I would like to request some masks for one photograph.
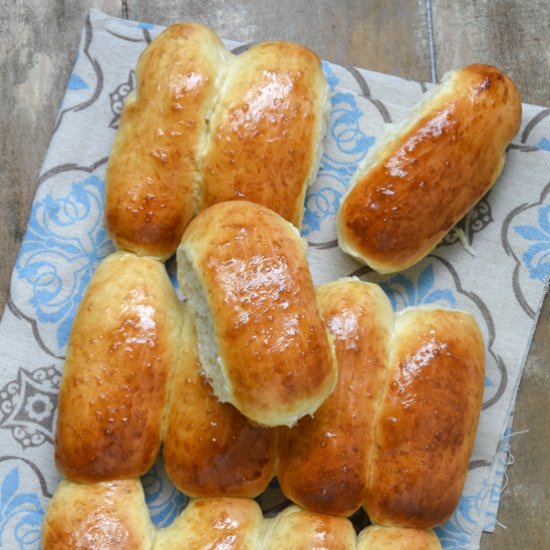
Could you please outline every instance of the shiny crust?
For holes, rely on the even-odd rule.
[[[393,321],[391,304],[379,286],[354,280],[343,280],[319,286],[317,290],[318,299],[325,322],[334,339],[339,371],[337,387],[313,417],[304,417],[293,429],[281,429],[278,463],[278,478],[284,494],[298,504],[311,511],[347,516],[352,514],[361,506],[366,492],[369,458],[373,441],[375,412],[386,375],[386,364]]]
[[[260,541],[263,518],[259,505],[254,500],[231,498],[213,498],[207,499],[191,500],[189,504],[168,528],[159,531],[155,541],[154,550],[258,550],[262,547]]]
[[[125,105],[107,171],[105,221],[108,232],[119,248],[127,249],[139,254],[164,259],[172,255],[180,241],[184,230],[194,214],[194,201],[195,185],[199,177],[198,159],[207,131],[207,116],[212,108],[217,91],[216,82],[223,70],[228,53],[219,39],[210,29],[194,23],[180,23],[169,27],[147,47],[140,58],[137,69],[138,94],[130,96]]]
[[[494,66],[472,65],[450,74],[396,137],[385,139],[359,168],[350,191],[342,203],[338,218],[339,245],[343,250],[381,273],[403,270],[422,259],[489,189],[502,170],[506,146],[518,131],[521,120],[521,99],[512,80]]]
[[[66,481],[61,481],[49,505],[44,521],[42,535],[42,550],[151,550],[154,538],[154,528],[150,520],[140,480],[124,480],[91,484],[79,484]]]
[[[317,514],[303,510],[296,506],[292,506],[287,508],[272,520],[266,520],[266,528],[263,540],[262,550],[279,550],[283,549],[294,550],[356,550],[356,537],[354,529],[349,520],[322,514]]]
[[[88,482],[139,477],[151,467],[159,451],[162,423],[171,368],[178,359],[182,318],[181,305],[175,294],[163,265],[156,261],[119,251],[108,257],[101,263],[92,279],[76,314],[69,342],[59,397],[55,453],[57,467],[66,477],[75,481]]]
[[[181,271],[184,264],[190,264],[204,289],[214,329],[223,377],[227,379],[229,390],[223,393],[223,387],[214,380],[214,392],[220,400],[230,402],[249,418],[262,425],[292,425],[300,417],[314,412],[331,392],[336,382],[337,370],[333,349],[317,307],[315,292],[306,260],[303,242],[295,228],[275,213],[264,207],[245,201],[232,201],[214,205],[195,218],[184,235],[178,254],[178,268],[181,285],[189,299],[193,314],[197,316],[196,294],[189,293],[187,275]],[[201,344],[201,334],[199,330],[199,347],[203,365]]]
[[[319,151],[324,133],[329,91],[319,57],[303,46],[286,42],[273,42],[256,45],[234,59],[223,87],[222,97],[212,117],[208,144],[202,163],[203,167],[200,209],[216,203],[231,200],[245,199],[271,208],[297,227],[301,225],[306,187],[316,175],[320,156]]]
[[[357,550],[442,550],[440,542],[436,534],[432,530],[415,529],[411,529],[396,527],[371,526],[361,531],[359,536]]]
[[[364,508],[372,521],[378,524],[420,528],[433,527],[444,523],[451,515],[458,503],[465,480],[478,422],[484,385],[484,344],[478,327],[472,315],[456,311],[414,309],[401,311],[396,320],[394,341],[390,354],[387,380],[377,416],[376,445],[370,464],[369,484]]]
[[[172,383],[167,418],[167,425],[163,443],[163,458],[168,475],[179,490],[190,496],[211,497],[220,496],[243,497],[255,497],[265,489],[274,475],[276,452],[277,430],[253,426],[233,405],[220,403],[215,397],[207,381],[202,377],[198,354],[195,329],[187,315],[182,340],[183,351],[182,358],[175,371]]]

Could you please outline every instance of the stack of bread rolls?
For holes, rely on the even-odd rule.
[[[410,308],[395,314],[381,288],[352,278],[314,288],[299,231],[306,187],[316,178],[329,92],[317,55],[290,42],[259,44],[237,57],[229,53],[210,29],[185,22],[168,28],[142,53],[137,70],[138,88],[126,104],[108,167],[105,224],[119,250],[100,263],[75,316],[60,390],[55,451],[56,464],[64,477],[45,516],[42,548],[168,549],[189,548],[267,549],[292,548],[431,550],[441,547],[431,528],[443,524],[456,508],[465,480],[481,407],[485,351],[479,328],[470,313],[433,307]],[[385,140],[373,158],[361,167],[340,214],[340,246],[382,272],[404,268],[424,256],[495,180],[502,166],[504,148],[517,129],[519,97],[511,81],[495,68],[473,66],[454,73],[404,127],[404,137]],[[177,488],[194,499],[170,527],[156,532],[149,519],[139,479],[156,460],[162,446],[165,469]],[[297,504],[266,520],[254,500],[277,474],[284,495]],[[179,301],[162,262],[177,250],[178,278],[187,303]],[[357,536],[348,518],[362,506],[374,524]],[[436,229],[424,230],[433,205],[444,202]],[[463,171],[482,157],[484,170]],[[451,166],[459,167],[461,174],[453,177]]]

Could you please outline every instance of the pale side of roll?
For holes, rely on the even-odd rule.
[[[369,480],[364,507],[371,521],[378,524],[419,528],[431,528],[442,524],[449,519],[458,504],[466,478],[481,408],[484,385],[485,347],[478,325],[471,314],[454,310],[445,310],[434,308],[407,308],[397,314],[388,363],[388,372],[376,416],[375,444],[369,463]]]
[[[231,403],[252,421],[265,426],[291,425],[304,415],[314,413],[334,388],[337,377],[337,369],[331,340],[321,318],[302,240],[296,228],[271,210],[247,201],[232,201],[217,204],[200,213],[192,222],[185,233],[177,254],[179,280],[196,322],[201,365],[219,401]]]
[[[61,481],[48,507],[44,520],[42,531],[42,550],[92,550],[96,549],[107,550],[152,550],[155,534],[155,530],[151,522],[142,487],[138,479],[82,484],[65,481]]]
[[[244,199],[264,205],[276,212],[299,228],[302,220],[306,187],[315,180],[320,162],[323,138],[326,131],[330,92],[319,57],[312,51],[297,44],[286,42],[268,42],[255,45],[242,54],[233,58],[217,104],[210,122],[209,136],[202,160],[202,178],[200,190],[200,210],[218,202]]]
[[[443,550],[438,538],[434,531],[421,529],[411,529],[396,527],[373,526],[363,529],[359,535],[357,550]]]
[[[207,499],[192,499],[184,510],[169,527],[159,530],[155,541],[154,550],[258,550],[262,548],[263,519],[262,512],[259,506],[254,500],[235,498],[211,498]]]
[[[118,247],[143,255],[165,260],[174,253],[185,228],[195,213],[195,188],[199,180],[199,156],[206,140],[207,122],[216,100],[230,55],[213,31],[197,23],[180,23],[169,27],[150,43],[141,56],[136,70],[137,90],[130,95],[126,102],[107,169],[106,186],[105,223],[109,234]]]
[[[334,341],[339,370],[337,386],[313,417],[304,417],[292,429],[281,429],[278,457],[278,479],[284,494],[302,507],[317,512],[343,516],[351,515],[362,505],[367,487],[368,463],[374,442],[375,414],[385,379],[387,360],[393,325],[393,312],[389,300],[378,285],[348,279],[319,286],[317,292],[322,315]]]
[[[276,452],[277,430],[273,428],[263,428],[253,425],[236,409],[228,403],[220,403],[213,394],[210,386],[202,375],[198,354],[195,328],[187,314],[182,334],[183,354],[175,369],[172,380],[166,426],[163,441],[163,455],[165,468],[170,478],[179,490],[190,496],[203,497],[229,496],[234,497],[255,497],[264,490],[274,475]]]
[[[324,514],[313,513],[302,509],[297,506],[290,506],[281,512],[274,518],[266,520],[265,530],[263,538],[262,550],[278,550],[282,549],[295,550],[327,549],[334,550],[356,550],[356,534],[352,524],[349,520]]]
[[[378,144],[359,167],[351,182],[349,191],[342,203],[338,215],[338,239],[342,250],[381,273],[400,271],[418,262],[430,252],[445,235],[475,204],[490,188],[498,177],[504,165],[506,147],[519,130],[521,119],[521,98],[512,80],[497,68],[486,65],[471,65],[447,74],[440,85],[426,95],[422,103],[401,126],[388,128]]]
[[[55,447],[56,464],[64,476],[75,481],[88,482],[137,477],[144,474],[154,463],[160,448],[162,426],[172,368],[179,359],[181,346],[182,314],[181,306],[162,263],[125,252],[117,252],[104,259],[91,280],[76,314],[68,345],[59,398]]]

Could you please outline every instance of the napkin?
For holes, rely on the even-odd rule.
[[[378,276],[340,251],[336,244],[335,215],[353,172],[383,132],[384,124],[402,121],[430,86],[413,81],[326,62],[322,63],[332,92],[330,122],[318,179],[307,195],[302,234],[309,244],[308,258],[314,280],[317,284],[352,275],[381,284],[396,310],[418,304],[439,304],[472,312],[480,325],[487,344],[487,370],[483,405],[477,438],[462,499],[450,522],[437,530],[445,549],[477,549],[482,530],[493,530],[507,461],[509,430],[518,386],[548,282],[550,247],[550,109],[525,104],[521,130],[509,149],[504,171],[494,187],[427,258],[409,270],[389,276]],[[44,512],[59,480],[53,459],[56,401],[71,324],[85,288],[100,260],[113,250],[102,223],[105,169],[125,98],[136,85],[135,69],[140,53],[163,27],[117,19],[92,9],[86,19],[77,56],[42,170],[26,233],[12,275],[10,295],[0,326],[0,548],[38,549]],[[172,486],[159,462],[142,479],[153,521],[157,526],[168,526],[188,500]],[[275,481],[259,500],[267,511],[275,509],[280,498]],[[226,40],[226,46],[237,53],[247,46]]]

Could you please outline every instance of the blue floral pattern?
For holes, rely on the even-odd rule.
[[[548,151],[550,151],[550,139],[544,137],[542,138],[541,138],[537,144],[537,148],[538,147],[541,149]]]
[[[157,464],[141,478],[145,492],[146,500],[150,513],[153,524],[157,527],[165,527],[171,524],[176,517],[178,516],[188,503],[188,498],[176,489],[166,476],[162,468]]]
[[[402,274],[396,275],[385,281],[380,283],[380,285],[389,298],[394,310],[420,305],[436,304],[440,304],[446,307],[453,308],[457,308],[457,302],[454,292],[448,288],[437,288],[435,284],[435,279],[433,266],[430,263],[419,275],[415,282]]]
[[[317,183],[311,191],[307,194],[305,202],[305,211],[302,228],[302,234],[307,235],[314,231],[320,230],[323,220],[336,214],[341,200],[355,171],[375,141],[374,136],[368,136],[360,129],[360,120],[363,115],[362,111],[358,108],[355,95],[351,93],[338,92],[334,93],[336,87],[339,82],[339,78],[327,63],[323,67],[332,92],[329,131],[329,137],[336,147],[336,155],[325,152],[322,157]]]
[[[41,528],[45,512],[39,498],[36,494],[23,491],[20,487],[20,475],[18,467],[13,467],[3,479],[0,490],[0,548],[7,548],[8,537],[13,537],[20,550],[34,548],[39,542],[41,534]]]
[[[26,235],[16,262],[15,277],[29,287],[29,303],[38,321],[54,326],[57,350],[63,350],[67,342],[73,319],[83,293],[97,265],[113,249],[102,223],[104,183],[97,176],[93,175],[83,180],[73,182],[68,193],[59,197],[47,194],[34,202]]]
[[[544,283],[547,280],[550,273],[550,205],[544,205],[539,209],[538,216],[538,227],[526,225],[514,226],[514,230],[523,238],[533,243],[522,256],[523,261],[529,272],[530,278],[538,280]]]

